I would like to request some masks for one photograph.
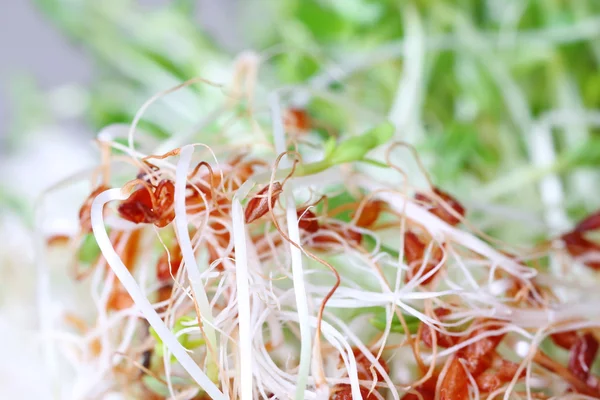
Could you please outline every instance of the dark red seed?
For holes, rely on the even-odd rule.
[[[586,381],[590,375],[590,370],[597,354],[599,345],[598,342],[592,334],[587,333],[580,336],[571,349],[569,357],[568,367],[571,372],[583,381]]]
[[[592,214],[587,217],[578,223],[574,230],[576,232],[585,232],[600,229],[600,210]]]
[[[433,339],[432,330],[436,337],[436,342],[438,346],[443,347],[450,347],[458,343],[459,338],[457,337],[444,334],[432,329],[426,324],[422,324],[421,333],[420,338],[427,347],[432,348],[433,346]],[[434,312],[438,318],[450,314],[450,310],[443,308],[436,308]]]
[[[269,187],[272,187],[271,192],[271,208],[273,207],[279,196],[282,192],[282,185],[278,182],[273,182],[272,186],[266,186],[253,197],[248,203],[246,207],[245,216],[246,223],[250,223],[265,215],[269,210],[269,200],[268,202]]]
[[[567,331],[565,332],[561,332],[550,335],[551,340],[558,346],[564,349],[569,350],[575,344],[578,339],[578,335],[577,335],[576,331]]]
[[[315,233],[320,229],[319,223],[315,214],[311,210],[305,209],[301,209],[297,211],[297,216],[299,219],[298,224],[300,229],[310,233]]]
[[[415,194],[415,199],[421,201],[430,206],[429,211],[444,221],[453,226],[457,224],[462,220],[449,211],[447,209],[448,205],[457,214],[461,217],[464,217],[465,213],[465,209],[459,201],[449,194],[439,189],[434,187],[433,192],[447,204],[444,206],[427,194],[419,193]]]

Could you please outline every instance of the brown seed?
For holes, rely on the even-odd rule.
[[[142,183],[140,188],[136,189],[131,195],[118,206],[118,211],[122,218],[137,224],[142,223],[149,223],[154,224],[160,228],[164,227],[171,223],[175,216],[174,207],[174,196],[175,188],[173,182],[169,180],[163,180],[155,187],[147,183]]]
[[[181,251],[179,246],[175,244],[175,246],[169,250],[170,256],[170,260],[171,262],[169,266],[169,258],[166,252],[161,256],[157,264],[156,271],[156,276],[159,281],[166,281],[170,279],[177,274],[183,259]]]
[[[320,229],[319,223],[315,214],[311,210],[307,209],[298,209],[297,212],[297,216],[299,219],[298,224],[300,229],[310,233],[315,233]]]
[[[577,232],[573,231],[565,234],[561,237],[567,251],[572,257],[582,257],[592,253],[600,252],[600,245],[597,244],[585,238],[582,232]],[[600,270],[600,261],[588,261],[584,263],[586,266],[595,270]]]
[[[444,347],[450,347],[458,343],[459,339],[458,337],[445,334],[439,332],[430,328],[427,324],[421,323],[423,326],[421,330],[420,338],[427,347],[432,348],[433,346],[433,334],[437,335],[436,336],[436,340],[437,346]],[[434,312],[438,318],[445,316],[450,314],[450,310],[443,308],[436,308]]]
[[[272,186],[266,186],[253,197],[248,203],[246,207],[245,216],[246,223],[250,223],[265,215],[269,210],[269,200],[268,196],[269,192],[269,187],[271,187],[271,201],[270,208],[274,207],[275,203],[282,192],[282,185],[278,182],[273,182]]]
[[[91,207],[94,199],[101,193],[108,189],[108,187],[104,185],[100,185],[94,189],[84,202],[79,211],[79,218],[81,231],[85,233],[89,233],[92,231],[91,220]]]
[[[439,189],[434,187],[433,192],[447,204],[443,205],[436,199],[433,199],[432,196],[422,193],[418,193],[415,195],[415,199],[425,203],[427,205],[429,205],[429,211],[447,223],[454,226],[458,224],[461,220],[447,209],[448,205],[456,214],[463,218],[465,214],[465,210],[461,203],[449,194]]]
[[[285,126],[287,130],[300,131],[307,131],[310,127],[310,118],[308,114],[305,110],[298,108],[288,108],[285,113],[284,120]]]
[[[133,305],[133,301],[129,294],[123,289],[118,287],[114,287],[112,291],[107,302],[107,310],[112,311],[117,311],[129,308]]]
[[[340,244],[339,240],[335,237],[327,233],[327,231],[334,232],[341,237],[351,246],[357,246],[361,244],[363,235],[355,230],[337,225],[332,225],[326,224],[321,227],[321,232],[312,239],[312,243],[315,247],[322,248],[326,248],[332,245]]]
[[[425,257],[426,246],[418,235],[411,231],[406,231],[404,238],[404,253],[407,264],[409,268],[405,278],[406,282],[414,278],[421,268],[423,262]],[[441,261],[443,257],[443,251],[441,247],[434,244],[426,265],[422,271],[421,276],[426,274],[437,266]],[[421,283],[423,284],[428,284],[434,279],[437,273],[431,276]]]
[[[329,400],[353,400],[352,393],[351,385],[347,384],[339,384],[332,389],[332,393]],[[369,389],[361,386],[360,389],[360,393],[363,400],[373,400],[377,399],[376,395],[372,393]]]
[[[569,370],[580,379],[585,382],[590,375],[591,367],[596,357],[599,346],[598,342],[591,333],[586,333],[579,336],[578,339],[571,349],[570,352],[568,366]]]
[[[371,201],[364,205],[356,223],[357,227],[367,228],[371,227],[378,219],[381,213],[385,207],[387,203],[377,200],[375,201]]]
[[[558,346],[564,349],[568,350],[578,341],[578,336],[576,331],[568,331],[564,332],[561,332],[550,335],[551,340]]]
[[[600,210],[592,214],[587,217],[583,220],[578,223],[574,230],[576,232],[584,232],[596,230],[600,230]]]

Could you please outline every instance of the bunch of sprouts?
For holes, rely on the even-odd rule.
[[[78,233],[47,237],[40,246],[42,252],[62,250],[62,272],[78,289],[78,299],[58,311],[53,306],[57,292],[47,270],[40,274],[40,309],[47,346],[47,368],[68,365],[74,384],[54,389],[73,398],[236,399],[386,399],[548,398],[559,395],[600,396],[600,387],[593,366],[598,346],[600,318],[595,291],[586,290],[585,276],[600,268],[600,247],[592,234],[600,228],[600,214],[591,215],[573,228],[531,248],[514,248],[482,232],[469,221],[469,209],[461,204],[469,195],[434,186],[413,147],[395,139],[402,125],[400,120],[364,126],[364,131],[319,138],[310,132],[319,122],[287,100],[285,89],[265,94],[255,91],[259,59],[250,53],[240,58],[231,84],[221,85],[197,78],[149,99],[129,127],[109,126],[96,137],[102,160],[95,170],[78,175],[89,181],[89,196],[81,202]],[[218,87],[224,94],[225,111],[211,123],[219,125],[223,133],[211,143],[148,143],[136,123],[153,102],[183,87],[200,83]],[[402,168],[398,159],[411,157],[421,168],[413,172]],[[563,280],[555,272],[575,268],[586,272]],[[72,184],[75,178],[52,189]],[[227,132],[237,126],[236,136]]]

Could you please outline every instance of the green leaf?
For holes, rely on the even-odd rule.
[[[201,338],[195,339],[191,339],[188,334],[184,334],[177,337],[182,346],[189,350],[192,350],[205,344],[205,340]],[[196,318],[189,316],[182,316],[174,323],[173,331],[175,334],[190,325],[187,323],[194,321]],[[155,353],[158,357],[162,357],[164,355],[163,348],[163,343],[161,339],[153,328],[149,326],[149,332],[152,337],[156,340],[155,349],[154,348]],[[171,358],[171,362],[173,362],[177,359],[172,355]]]
[[[308,113],[316,120],[323,124],[323,127],[315,127],[316,133],[325,140],[332,136],[330,132],[339,132],[344,130],[350,117],[349,112],[338,104],[329,99],[325,99],[321,97],[315,96],[310,102],[307,107]],[[343,86],[339,86],[340,90],[337,91],[342,93]],[[338,85],[343,85],[342,83],[334,82]]]
[[[592,137],[587,141],[565,155],[564,168],[591,167],[600,167],[600,138],[596,137]]]
[[[286,54],[276,57],[276,63],[278,67],[278,74],[281,80],[287,83],[296,83],[304,81],[316,73],[320,67],[316,60],[312,57],[306,55],[295,53],[290,54]]]
[[[326,3],[312,0],[303,0],[299,2],[296,12],[296,18],[304,24],[318,41],[326,41],[338,38],[346,32],[348,27],[346,21],[338,14],[333,10],[325,6]]]
[[[324,158],[326,159],[330,158],[333,153],[335,149],[336,141],[334,137],[329,137],[325,143],[324,146]]]
[[[168,388],[166,385],[157,379],[150,375],[144,375],[142,378],[144,385],[151,391],[160,396],[169,397],[170,395]],[[171,380],[174,385],[189,385],[191,382],[187,379],[175,376],[171,376]],[[165,380],[167,379],[163,376],[161,377]]]
[[[343,142],[335,148],[328,161],[333,165],[348,162],[361,160],[373,149],[389,141],[394,134],[395,128],[390,122],[385,122],[359,136],[353,137]]]
[[[82,243],[79,249],[78,256],[79,261],[84,264],[93,264],[97,260],[101,253],[100,249],[93,233],[89,233],[85,235]]]
[[[384,163],[373,159],[365,158],[359,161],[370,165],[373,166],[381,168],[389,168],[389,165],[388,165]]]
[[[168,397],[170,394],[167,386],[161,382],[157,379],[150,375],[144,375],[142,380],[147,389],[160,396]]]

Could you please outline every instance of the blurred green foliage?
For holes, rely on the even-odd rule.
[[[308,89],[310,95],[301,104],[317,122],[312,133],[324,143],[330,135],[354,135],[387,118],[398,98],[399,82],[415,86],[414,98],[401,104],[412,107],[406,131],[400,130],[396,139],[408,140],[418,148],[435,183],[452,191],[473,191],[474,185],[510,204],[517,193],[521,206],[536,212],[544,208],[534,183],[545,176],[531,163],[536,149],[531,143],[531,128],[551,110],[565,110],[575,115],[584,111],[596,113],[600,105],[600,1],[533,0],[526,2],[515,0],[405,0],[291,0],[280,2],[255,0],[242,3],[238,17],[231,19],[241,31],[239,48],[265,49],[269,55],[262,67],[263,84],[267,90],[293,83]],[[81,44],[96,61],[97,73],[91,88],[90,122],[95,130],[114,122],[129,122],[143,102],[153,94],[196,76],[211,78],[215,71],[231,68],[232,53],[220,47],[198,24],[193,1],[177,1],[162,7],[147,9],[130,0],[35,0],[39,6],[69,37]],[[566,210],[574,216],[599,205],[588,189],[570,179],[582,168],[597,169],[600,162],[599,123],[579,126],[563,123],[549,131],[558,157],[547,173],[558,173],[566,186]],[[141,127],[161,139],[192,126],[217,103],[222,101],[222,93],[198,84],[169,97],[142,120]],[[505,183],[521,171],[525,180]],[[597,173],[587,185],[599,189]],[[243,17],[248,9],[261,20]],[[420,76],[408,76],[411,67],[420,72]]]

